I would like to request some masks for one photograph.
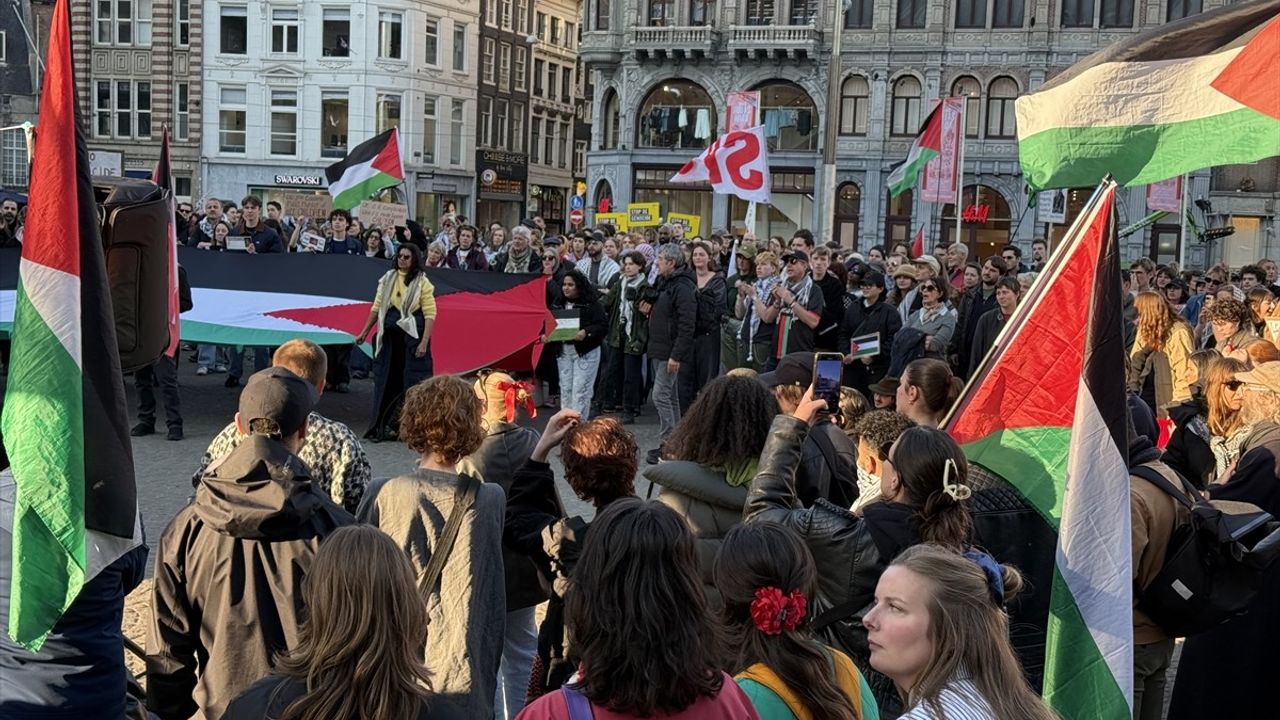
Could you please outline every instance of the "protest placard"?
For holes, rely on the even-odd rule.
[[[357,216],[365,227],[377,227],[385,230],[404,225],[408,217],[407,205],[395,203],[386,203],[367,200],[360,203]]]
[[[284,214],[296,218],[315,218],[326,219],[332,209],[332,197],[326,193],[320,194],[305,192],[283,192],[276,197],[282,205]]]

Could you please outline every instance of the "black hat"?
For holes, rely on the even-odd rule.
[[[866,286],[877,286],[884,287],[885,283],[885,276],[879,271],[872,269],[868,269],[862,276],[861,281],[861,285]]]
[[[760,375],[759,379],[769,388],[786,385],[792,385],[806,388],[813,383],[813,374],[814,352],[796,352],[787,354],[781,358],[775,370]]]
[[[781,256],[780,260],[784,265],[794,259],[799,260],[807,264],[810,262],[809,256],[805,251],[793,249],[786,252]]]
[[[896,396],[897,389],[899,385],[899,377],[888,376],[875,383],[870,385],[868,389],[872,394],[890,397]]]
[[[274,422],[280,437],[288,437],[297,433],[318,401],[318,393],[315,387],[292,372],[282,367],[269,367],[251,376],[240,395],[238,408],[240,424],[248,433],[253,434],[251,427],[254,420],[269,420]]]

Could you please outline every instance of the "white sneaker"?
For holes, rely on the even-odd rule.
[[[203,376],[209,374],[209,368],[204,366],[199,366],[196,371],[196,375]]]

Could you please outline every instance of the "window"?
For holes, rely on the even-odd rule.
[[[1203,8],[1203,0],[1168,0],[1167,16],[1166,21],[1172,21],[1201,13]]]
[[[220,10],[220,42],[219,51],[223,54],[244,55],[247,51],[247,8],[243,6],[222,6]]]
[[[95,85],[94,102],[94,137],[111,138],[112,97],[110,81],[97,81]]]
[[[491,38],[484,38],[482,48],[482,80],[487,84],[493,85],[495,81],[495,41]]]
[[[971,138],[979,137],[981,125],[981,88],[977,79],[969,76],[964,76],[957,79],[953,84],[951,94],[953,96],[966,98],[965,107],[965,136]]]
[[[1101,28],[1129,28],[1133,27],[1134,9],[1134,0],[1101,0],[1100,24]]]
[[[581,176],[585,175],[585,156],[587,147],[587,143],[583,141],[574,141],[574,148],[573,165],[572,170],[575,175]]]
[[[678,79],[670,79],[657,84],[643,100],[636,124],[636,147],[663,148],[705,148],[713,138],[717,125],[716,112],[709,94],[699,85],[690,81]],[[679,122],[681,108],[686,118],[686,123],[682,128]],[[606,113],[610,103],[616,102],[616,98],[607,98],[606,103]]]
[[[479,126],[478,145],[482,147],[492,147],[492,130],[493,98],[488,96],[481,96],[478,101],[479,107]]]
[[[775,0],[748,0],[746,8],[746,13],[745,24],[755,26],[770,25],[774,23],[776,10],[775,5]]]
[[[379,12],[379,58],[400,60],[404,59],[402,38],[403,26],[403,17],[401,13],[387,12]]]
[[[1061,26],[1066,27],[1093,27],[1094,0],[1062,0],[1062,7]]]
[[[555,159],[555,150],[558,140],[556,130],[556,123],[548,117],[545,121],[545,131],[543,135],[543,150],[542,152],[544,164],[549,166],[554,165]]]
[[[992,27],[997,28],[1022,28],[1024,23],[1024,12],[1025,0],[994,0]]]
[[[190,40],[190,0],[176,0],[175,18],[176,22],[175,29],[175,38],[176,42],[179,47],[185,47],[189,46]]]
[[[527,88],[527,49],[523,47],[515,47],[515,58],[514,65],[515,79],[514,83],[516,91],[525,91]]]
[[[189,140],[190,134],[190,84],[186,82],[178,82],[175,87],[174,109],[175,129],[175,139],[179,141]]]
[[[817,108],[808,94],[796,84],[783,81],[769,81],[753,89],[760,91],[760,105],[761,117],[766,125],[765,134],[769,150],[816,150],[819,136]],[[696,117],[691,111],[686,117],[693,125]],[[706,127],[707,135],[715,132]]]
[[[24,130],[20,128],[0,131],[0,137],[3,141],[0,145],[0,157],[3,157],[3,164],[0,168],[0,184],[12,188],[26,188],[29,183],[29,170],[26,139]]]
[[[270,146],[270,154],[291,156],[297,154],[297,91],[289,91],[271,90]]]
[[[513,5],[512,0],[501,0],[500,13],[501,28],[508,30],[512,30],[512,17]]]
[[[299,23],[299,15],[296,9],[273,9],[271,13],[271,52],[277,54],[294,54],[298,53]]]
[[[674,20],[675,6],[675,0],[648,0],[648,25],[655,27],[663,27],[675,24]]]
[[[540,97],[543,95],[544,83],[544,68],[545,62],[540,59],[534,59],[534,72],[533,76],[534,84],[534,94]]]
[[[95,125],[95,136],[105,138],[132,139],[149,139],[151,134],[152,107],[151,102],[151,83],[147,81],[103,80],[96,83],[94,101]]]
[[[544,12],[536,12],[536,36],[541,41],[546,41],[546,31],[547,17]]]
[[[399,128],[401,117],[402,98],[400,94],[386,93],[379,93],[376,102],[376,133],[380,133],[392,128]]]
[[[593,29],[600,31],[607,31],[610,26],[611,0],[594,0],[595,11]]]
[[[559,75],[557,71],[558,67],[555,63],[548,63],[547,68],[547,93],[546,98],[553,100],[558,96],[557,88]]]
[[[509,101],[505,99],[497,99],[495,106],[495,118],[496,126],[494,132],[494,136],[495,144],[501,148],[510,148],[509,127]]]
[[[152,13],[152,0],[96,0],[94,7],[96,26],[96,42],[100,44],[147,46],[151,45]]]
[[[909,136],[914,135],[918,132],[920,125],[921,86],[918,80],[912,76],[905,76],[898,79],[893,85],[891,119],[891,135],[898,136]]]
[[[1018,87],[1016,81],[1008,77],[1000,77],[991,82],[988,93],[987,122],[987,138],[1009,138],[1015,136],[1015,101],[1018,94]]]
[[[501,43],[499,49],[498,80],[498,86],[501,91],[509,91],[511,84],[511,45],[507,43]]]
[[[456,72],[465,72],[467,68],[466,58],[467,52],[467,26],[462,24],[456,24],[454,27],[453,38],[453,70]]]
[[[814,24],[817,11],[817,0],[792,0],[790,16],[790,25],[809,25]]]
[[[562,43],[562,33],[561,18],[552,16],[551,21],[551,29],[550,44],[554,46],[560,46]]]
[[[422,160],[427,164],[432,164],[436,163],[437,133],[437,111],[438,97],[433,95],[426,95],[424,104]]]
[[[525,105],[521,103],[514,103],[511,119],[511,147],[513,152],[520,153],[525,152]]]
[[[455,98],[452,101],[451,116],[449,161],[451,165],[461,165],[463,154],[463,126],[465,105],[463,100]]]
[[[485,7],[485,24],[490,27],[497,27],[497,14],[498,0],[486,0]]]
[[[988,0],[957,0],[955,28],[986,28],[986,8]]]
[[[424,35],[425,39],[424,58],[424,62],[427,66],[436,67],[440,66],[439,53],[439,20],[436,18],[427,18],[424,22]]]
[[[558,159],[557,167],[564,169],[568,168],[573,139],[569,123],[563,122],[559,124],[560,152]]]
[[[564,47],[568,49],[573,49],[576,43],[575,24],[571,22],[565,21],[565,42]]]
[[[602,149],[612,149],[618,147],[620,132],[620,122],[619,99],[616,92],[609,90],[606,95],[604,105],[603,131],[601,139]]]
[[[897,28],[924,28],[926,24],[926,12],[927,8],[925,0],[897,0]]]
[[[527,31],[528,25],[528,7],[527,0],[516,0],[515,4],[514,19],[514,32],[524,35]]]
[[[237,88],[223,87],[220,92],[219,113],[219,151],[226,153],[244,153],[246,149],[246,130],[247,96],[246,89],[242,87]]]
[[[347,152],[349,105],[347,91],[323,91],[321,97],[321,156],[328,158],[344,158]]]
[[[350,11],[346,9],[324,9],[322,27],[322,55],[329,57],[347,57],[350,53]]]
[[[135,99],[134,137],[142,139],[151,138],[151,82],[140,81],[133,83]],[[122,82],[117,85],[123,85],[127,89],[130,83]]]
[[[858,244],[858,235],[860,216],[860,189],[855,183],[845,183],[838,188],[834,216],[834,227],[836,231],[836,239],[842,247],[856,248]]]
[[[541,138],[543,123],[542,118],[534,116],[531,121],[530,164],[540,164],[541,160]]]
[[[0,30],[0,65],[5,64],[7,57],[7,31]]]
[[[846,79],[842,85],[840,115],[840,134],[848,136],[861,136],[867,134],[867,120],[870,101],[869,84],[864,77],[856,75]]]
[[[573,91],[573,69],[569,67],[564,67],[561,71],[561,101],[565,104],[571,104]]]
[[[852,0],[851,4],[845,15],[845,29],[865,29],[873,27],[872,26],[874,0]]]

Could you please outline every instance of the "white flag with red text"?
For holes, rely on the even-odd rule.
[[[685,164],[669,181],[674,183],[706,181],[710,184],[714,192],[733,195],[750,202],[769,203],[769,171],[766,142],[763,125],[747,129],[730,132],[720,137],[698,157]]]

